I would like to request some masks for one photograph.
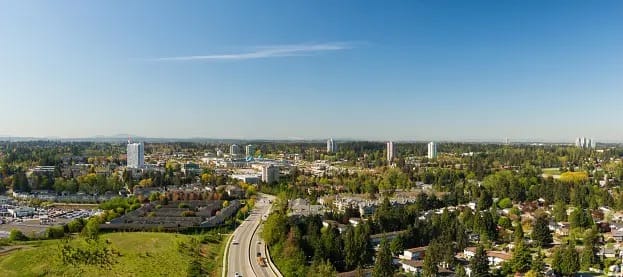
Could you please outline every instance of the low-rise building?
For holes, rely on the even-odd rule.
[[[423,260],[427,247],[428,246],[422,246],[424,247],[419,247],[407,249],[403,251],[403,254],[398,258],[405,260]]]

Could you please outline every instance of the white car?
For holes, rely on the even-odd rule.
[[[234,277],[241,277],[241,275],[237,272],[235,272]]]
[[[233,245],[237,245],[238,244],[237,240],[234,239],[232,242]]]

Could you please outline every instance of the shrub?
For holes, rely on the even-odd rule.
[[[10,231],[9,240],[12,241],[25,241],[29,239],[19,230],[15,229],[14,229]]]
[[[502,198],[498,203],[498,207],[502,208],[503,209],[510,208],[512,207],[512,203],[511,199],[507,198]]]
[[[77,233],[81,232],[84,225],[85,224],[84,219],[80,218],[79,218],[69,222],[67,225],[67,231],[70,233]]]
[[[45,237],[49,239],[53,239],[60,238],[64,237],[64,230],[63,226],[54,226],[47,228],[45,232]]]
[[[181,216],[186,217],[194,217],[195,215],[196,214],[192,211],[183,211],[181,214]]]
[[[190,205],[187,203],[180,203],[178,206],[178,208],[190,208]]]

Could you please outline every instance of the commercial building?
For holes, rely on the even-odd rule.
[[[257,175],[247,174],[234,174],[229,176],[232,177],[230,178],[236,179],[248,184],[259,184],[261,178]]]
[[[337,151],[337,146],[333,139],[331,138],[327,140],[327,153],[333,153]]]
[[[144,166],[144,145],[141,141],[141,143],[133,143],[129,141],[127,147],[127,167],[130,168],[143,168]]]
[[[256,149],[254,145],[248,144],[250,145],[246,145],[245,150],[246,157],[250,157],[254,156]]]
[[[390,142],[387,142],[387,161],[391,163],[395,156],[395,150],[394,145],[392,141],[388,141]]]
[[[236,144],[232,144],[230,147],[230,155],[232,156],[236,156],[240,154],[240,147]]]
[[[188,162],[190,163],[185,163],[181,165],[181,172],[187,175],[190,174],[201,174],[202,172],[202,170],[198,164]]]
[[[433,159],[437,158],[437,144],[435,142],[432,142],[428,143],[428,157],[429,159]]]
[[[280,181],[279,180],[279,168],[273,165],[268,165],[262,168],[262,181],[266,183],[271,183]]]

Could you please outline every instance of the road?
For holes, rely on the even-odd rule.
[[[234,276],[236,272],[245,277],[258,276],[256,277],[271,276],[276,276],[268,266],[262,268],[257,262],[257,253],[261,253],[262,257],[266,257],[267,253],[264,243],[260,237],[262,217],[268,214],[271,206],[269,202],[275,200],[274,196],[260,194],[257,199],[255,206],[245,221],[234,231],[232,243],[230,245],[228,257],[228,276]]]

